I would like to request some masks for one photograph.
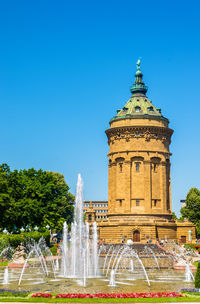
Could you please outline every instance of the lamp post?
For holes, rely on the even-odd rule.
[[[22,233],[26,230],[22,227],[20,229],[21,234]]]
[[[35,231],[38,231],[39,227],[38,229],[37,224],[34,228]]]
[[[51,240],[51,228],[47,223],[46,228],[48,231],[49,229],[50,237],[50,242]]]
[[[4,235],[5,234],[8,234],[8,232],[6,228],[3,230]]]

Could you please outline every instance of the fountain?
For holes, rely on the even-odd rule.
[[[110,278],[109,285],[111,287],[116,287],[115,276],[115,270],[112,269],[110,274]]]
[[[190,282],[194,281],[194,277],[190,269],[190,265],[187,263],[186,262],[185,269],[185,282]]]
[[[134,270],[134,266],[132,258],[130,261],[130,272],[133,272]]]
[[[98,276],[98,264],[97,241],[98,240],[97,233],[97,227],[96,222],[93,223],[92,230],[92,238],[90,238],[90,228],[88,223],[84,224],[83,219],[83,182],[79,173],[78,178],[74,211],[74,220],[71,226],[71,243],[68,249],[67,238],[67,226],[66,222],[64,223],[63,230],[62,260],[62,273],[65,278],[83,278],[83,285],[86,286],[86,278]]]
[[[9,284],[9,280],[8,269],[8,265],[4,270],[3,284],[5,285]]]
[[[8,267],[1,272],[2,283],[6,284],[10,283],[11,288],[16,288],[23,283],[23,288],[31,289],[34,284],[38,284],[38,291],[49,292],[49,288],[53,292],[74,292],[78,286],[78,290],[92,292],[95,288],[97,292],[108,292],[111,288],[116,286],[116,280],[120,292],[131,292],[134,284],[134,291],[141,291],[146,290],[153,291],[166,290],[164,282],[170,285],[169,290],[175,286],[181,286],[177,283],[179,279],[182,288],[185,283],[187,287],[194,278],[189,265],[189,259],[186,255],[183,257],[182,251],[175,254],[165,251],[154,244],[135,244],[130,240],[125,244],[102,244],[98,247],[97,225],[95,221],[92,225],[83,222],[83,183],[79,173],[78,178],[74,211],[74,219],[71,225],[71,243],[68,237],[68,227],[66,221],[63,226],[63,238],[60,244],[60,250],[54,261],[51,251],[46,245],[44,239],[40,239],[38,243],[31,240],[24,250],[21,245],[16,251],[15,258],[23,264],[22,271],[18,269],[12,269],[8,279]],[[185,274],[183,279],[183,270],[179,273],[172,269],[173,265],[171,257],[177,261],[181,260],[185,267]],[[61,281],[61,284],[54,283],[54,281]],[[167,266],[171,268],[166,270]],[[159,289],[155,290],[159,285]],[[27,256],[23,253],[26,252]]]

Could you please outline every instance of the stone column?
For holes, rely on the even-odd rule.
[[[171,165],[169,161],[168,166],[168,176],[167,174],[168,182],[168,194],[169,206],[170,212],[171,210],[171,178],[170,167]]]
[[[115,207],[116,191],[116,163],[114,162],[110,164],[109,165],[109,169],[108,186],[108,213],[113,213],[115,211]]]
[[[124,163],[124,170],[125,176],[124,185],[125,187],[124,192],[125,206],[124,208],[126,213],[130,213],[131,209],[131,161],[129,160],[125,160]]]
[[[161,163],[161,205],[162,211],[160,212],[165,212],[166,214],[167,208],[167,178],[166,174],[167,172],[166,167],[166,163],[167,162],[163,161]]]
[[[152,208],[152,204],[151,199],[152,201],[151,194],[151,164],[150,160],[147,160],[143,162],[144,164],[144,187],[145,191],[144,195],[145,203],[145,211],[146,213],[150,213]]]

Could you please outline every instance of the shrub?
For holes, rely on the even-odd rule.
[[[12,247],[15,248],[22,243],[26,246],[27,243],[29,243],[30,239],[34,239],[37,243],[42,236],[43,236],[48,246],[50,245],[50,235],[48,231],[43,233],[34,231],[35,232],[25,232],[22,234],[18,234],[0,235],[0,244],[1,242],[5,242],[8,244]]]
[[[200,288],[200,261],[198,264],[196,273],[195,278],[195,288]]]
[[[184,244],[184,246],[188,251],[188,249],[193,251],[197,251],[195,250],[198,249],[199,251],[200,248],[196,248],[194,246],[197,244],[186,244],[188,243]],[[198,245],[199,245],[199,244],[198,243]]]
[[[57,244],[54,244],[50,249],[53,256],[56,256],[57,254],[57,248],[58,248]]]
[[[9,290],[10,289],[0,289],[0,296],[3,297],[27,297],[29,294],[29,292],[27,291]]]

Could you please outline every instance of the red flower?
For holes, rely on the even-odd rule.
[[[160,292],[162,293],[110,293],[104,294],[106,293],[86,294],[78,294],[74,293],[70,294],[58,294],[54,297],[57,298],[151,298],[170,297],[182,297],[183,295],[179,293],[175,292],[168,293],[164,292]],[[32,297],[39,297],[48,298],[52,298],[52,296],[51,294],[43,293],[35,293],[37,294],[33,294]]]

